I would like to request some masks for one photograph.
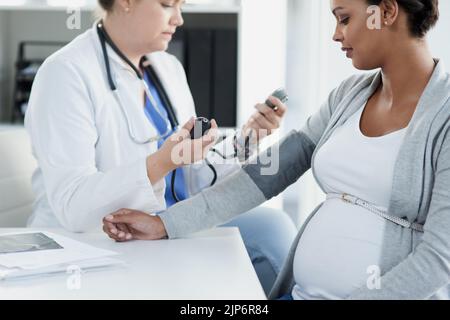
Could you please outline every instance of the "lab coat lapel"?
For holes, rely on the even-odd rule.
[[[144,95],[143,84],[136,76],[134,71],[108,44],[106,47],[109,60],[110,60],[112,76],[117,88],[116,92],[118,100],[117,102],[126,123],[125,124],[129,129],[134,137],[139,141],[145,141],[157,135],[156,129],[151,124],[145,113],[144,106]],[[96,27],[97,23],[95,23],[93,27],[97,42],[97,49],[101,53],[100,39],[97,34]]]
[[[112,62],[112,68],[117,68],[127,70],[132,70],[107,43],[106,45],[106,49],[109,60]],[[104,64],[103,54],[101,46],[101,41],[97,31],[97,25],[100,21],[97,21],[93,24],[92,31],[95,36],[95,46],[101,59],[103,64]]]
[[[180,81],[179,77],[184,76],[173,71],[173,66],[169,67],[159,58],[159,53],[155,53],[147,56],[148,61],[152,66],[166,92],[167,95],[172,104],[176,116],[181,127],[192,116],[196,113],[192,103],[192,106],[188,105],[188,101],[191,101],[191,97],[186,95],[191,92],[186,93],[189,88],[187,87],[182,87],[179,85]]]

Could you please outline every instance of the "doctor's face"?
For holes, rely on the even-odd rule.
[[[357,69],[364,70],[371,70],[380,67],[380,66],[389,47],[389,37],[386,33],[383,27],[379,28],[375,28],[370,24],[375,20],[374,13],[368,9],[369,5],[366,0],[331,0],[330,3],[331,10],[336,20],[336,28],[333,36],[333,40],[341,44],[341,48],[346,56],[351,59],[353,64]]]
[[[170,41],[177,28],[184,23],[181,12],[181,7],[185,1],[183,0],[136,0],[128,21],[131,25],[127,26],[132,30],[132,36],[136,42],[136,46],[148,53],[156,51],[163,51],[167,50]]]

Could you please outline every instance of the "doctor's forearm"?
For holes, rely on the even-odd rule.
[[[151,183],[151,184],[155,184],[161,180],[170,172],[176,169],[176,166],[165,153],[161,149],[147,157],[146,163],[147,169],[147,175]]]

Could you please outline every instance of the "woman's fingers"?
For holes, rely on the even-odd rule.
[[[146,240],[163,239],[167,234],[164,224],[160,218],[148,214],[140,211],[128,209],[122,209],[103,218],[103,231],[112,239],[119,242],[125,242],[133,239],[137,240],[141,239]]]
[[[275,111],[266,105],[264,104],[257,104],[255,107],[261,115],[265,117],[274,127],[278,128],[280,123],[281,118],[277,115]]]
[[[172,146],[177,144],[181,142],[186,139],[190,138],[190,133],[194,126],[195,122],[195,120],[193,116],[189,121],[184,124],[178,131],[174,133],[169,137],[167,138],[166,142],[171,142]]]
[[[218,127],[216,122],[213,118],[211,121],[211,128],[210,128],[205,136],[203,136],[202,140],[202,144],[203,148],[204,148],[212,144],[214,144],[218,136]]]
[[[283,117],[287,110],[287,109],[286,105],[277,98],[273,96],[270,96],[268,99],[271,103],[275,105],[276,109],[275,112],[279,117]]]
[[[168,152],[172,158],[172,161],[176,164],[190,164],[201,160],[205,158],[206,154],[215,143],[218,137],[218,126],[215,120],[211,120],[211,126],[205,135],[197,139],[191,139],[190,135],[190,131],[194,126],[195,119],[193,117],[188,123],[184,125],[182,129],[175,134],[169,137],[170,141],[166,141],[162,147],[167,148]]]
[[[265,104],[259,104],[255,105],[256,112],[252,115],[247,123],[244,127],[244,135],[248,135],[250,131],[256,131],[256,137],[261,138],[271,134],[275,130],[279,128],[282,119],[287,109],[285,105],[276,97],[271,96],[267,99],[277,108],[273,109]]]
[[[117,241],[122,241],[131,240],[132,238],[132,234],[129,228],[126,224],[122,223],[114,223],[109,220],[105,217],[103,220],[103,229],[108,235],[111,238]],[[125,209],[121,209],[112,214],[112,216],[116,216],[123,215],[129,213]]]
[[[129,227],[126,223],[117,223],[117,222],[114,224],[117,229],[118,229],[118,233],[117,234],[120,239],[130,240],[132,237],[132,233]],[[127,209],[120,209],[113,215],[117,216],[122,215],[126,215],[131,213],[131,210]]]
[[[276,126],[265,118],[263,115],[258,112],[252,116],[253,119],[256,124],[256,127],[252,127],[255,129],[260,130],[266,130],[270,132],[272,130],[276,129]]]
[[[127,240],[131,240],[132,238],[132,233],[129,228],[126,224],[118,223],[116,226],[119,232],[118,231],[118,236],[120,239]]]
[[[112,223],[103,219],[104,226],[108,229],[109,232],[107,233],[110,233],[114,235],[115,235],[119,232],[118,231],[115,225]]]
[[[212,119],[211,122],[211,129],[218,129],[218,127],[217,123],[215,119]]]
[[[103,226],[103,231],[112,239],[116,241],[123,241],[118,237],[117,233],[117,229],[115,234],[111,231],[112,229],[112,227],[107,225],[105,222]]]
[[[194,126],[195,122],[195,118],[193,117],[191,117],[182,127],[182,129],[187,130],[189,133],[191,130]]]
[[[190,137],[190,133],[193,128],[194,128],[195,122],[195,118],[193,117],[191,117],[189,121],[183,125],[181,129],[176,134],[177,138],[177,142],[179,142]]]

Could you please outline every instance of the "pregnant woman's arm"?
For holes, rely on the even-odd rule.
[[[215,226],[230,220],[238,214],[248,211],[285,190],[288,186],[298,180],[311,166],[312,155],[319,141],[329,124],[333,114],[340,102],[353,87],[362,80],[363,76],[353,76],[345,81],[336,89],[332,91],[318,112],[311,116],[300,131],[291,133],[282,141],[265,152],[259,155],[256,162],[245,166],[234,174],[213,187],[205,190],[195,196],[172,207],[160,215],[169,237],[174,238]]]
[[[213,187],[202,191],[201,193],[170,208],[160,216],[166,228],[167,234],[170,238],[180,237],[191,233],[212,227],[230,220],[236,215],[247,211],[275,196],[284,190],[310,168],[310,161],[315,145],[304,132],[291,132],[282,142],[270,148],[265,152],[259,155],[253,164],[247,164],[240,170]]]
[[[311,116],[300,131],[291,133],[281,142],[258,156],[256,160],[246,165],[238,171],[211,188],[205,190],[189,199],[174,205],[156,219],[141,212],[134,212],[133,217],[127,217],[128,223],[137,222],[132,219],[144,219],[144,232],[143,238],[156,239],[166,235],[172,238],[181,237],[194,232],[213,227],[230,220],[238,214],[245,212],[280,193],[297,180],[311,167],[311,161],[313,153],[320,139],[323,135],[340,103],[356,86],[363,87],[369,85],[372,79],[362,75],[350,77],[336,89],[332,91],[318,112]],[[114,222],[112,216],[105,223]],[[106,226],[106,232],[112,226]],[[160,230],[160,233],[153,230]]]

